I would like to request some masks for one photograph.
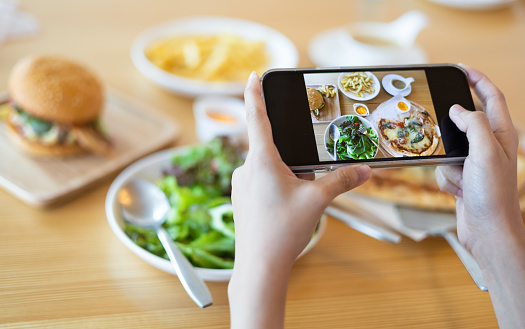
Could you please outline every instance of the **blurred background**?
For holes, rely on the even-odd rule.
[[[37,53],[54,53],[75,58],[85,63],[99,74],[106,85],[146,101],[152,106],[172,114],[188,112],[191,106],[191,100],[178,97],[163,91],[148,81],[134,68],[129,56],[130,46],[139,33],[154,25],[181,17],[208,15],[240,18],[264,24],[284,34],[295,44],[299,54],[298,67],[315,66],[308,54],[308,46],[313,37],[326,30],[342,27],[360,21],[392,21],[408,11],[418,9],[428,17],[428,26],[420,31],[416,41],[427,54],[429,63],[465,63],[486,73],[504,92],[514,117],[519,121],[525,120],[519,114],[521,85],[509,76],[523,76],[525,72],[524,56],[525,42],[524,34],[525,29],[523,1],[519,0],[490,10],[454,8],[425,0],[389,0],[333,1],[320,3],[316,1],[286,1],[272,2],[224,1],[216,2],[186,1],[156,1],[152,3],[144,1],[121,1],[109,0],[101,2],[70,1],[66,2],[40,1],[22,1],[19,8],[32,14],[37,18],[40,28],[38,34],[31,38],[6,42],[0,49],[0,84],[5,85],[11,68],[21,56]],[[190,132],[181,137],[181,142],[186,143],[194,140],[194,135]],[[183,125],[192,126],[190,117],[180,116]]]

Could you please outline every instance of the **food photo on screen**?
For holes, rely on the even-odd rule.
[[[305,73],[304,77],[310,109],[318,154],[320,161],[335,161],[445,155],[445,150],[442,144],[440,131],[425,71],[420,69],[397,71],[355,71],[327,73]]]

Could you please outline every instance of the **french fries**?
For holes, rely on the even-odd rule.
[[[350,92],[359,97],[364,97],[365,93],[372,94],[376,91],[373,87],[374,82],[371,75],[367,75],[366,73],[362,72],[353,72],[345,75],[343,79],[341,80],[341,84],[343,88],[346,92]]]
[[[155,65],[167,72],[184,77],[207,81],[223,82],[230,81],[245,81],[252,71],[263,72],[268,68],[269,56],[266,50],[266,44],[262,41],[251,41],[232,34],[219,34],[217,35],[196,35],[176,36],[157,41],[147,48],[145,52],[147,58]]]
[[[318,90],[322,95],[329,98],[334,97],[336,92],[334,87],[332,86],[322,85]]]
[[[8,118],[9,114],[11,111],[11,106],[7,103],[3,104],[0,104],[0,120],[4,120]]]

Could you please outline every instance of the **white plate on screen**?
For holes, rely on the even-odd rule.
[[[377,127],[380,119],[384,118],[398,121],[400,117],[404,117],[415,111],[427,110],[420,105],[414,102],[409,101],[405,99],[399,95],[380,104],[372,114],[367,118],[374,127]],[[400,100],[402,100],[410,102],[412,108],[404,115],[400,116],[396,110],[396,103]],[[381,134],[379,134],[379,140],[382,147],[384,149],[393,157],[406,157],[406,155],[396,152],[389,147],[389,142],[384,140]],[[439,143],[436,149],[433,153],[433,155],[439,154],[443,145],[441,138],[441,134],[439,126],[436,123],[434,126],[438,135],[440,138]]]
[[[383,87],[390,95],[395,96],[399,93],[391,87],[390,83],[393,79],[397,78],[398,79],[406,79],[406,78],[400,75],[394,74],[391,74],[384,76],[382,80],[382,85]],[[404,97],[408,96],[411,92],[412,91],[411,84],[410,84],[405,91],[404,91],[400,93],[399,94]]]
[[[381,87],[381,85],[377,77],[372,73],[368,71],[365,71],[367,72],[363,72],[367,75],[372,77],[373,83],[374,92],[370,94],[366,93],[363,97],[360,97],[350,92],[344,90],[343,86],[342,86],[341,82],[345,75],[353,72],[345,72],[340,74],[338,78],[338,87],[344,95],[352,99],[360,101],[365,101],[370,100],[374,98],[379,94]]]

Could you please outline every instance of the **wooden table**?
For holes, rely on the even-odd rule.
[[[202,15],[224,15],[258,21],[281,31],[295,43],[300,53],[300,66],[312,66],[307,54],[307,43],[317,32],[369,17],[390,20],[411,9],[420,9],[430,17],[430,26],[419,35],[418,42],[427,52],[431,62],[464,62],[487,73],[505,92],[514,120],[525,123],[522,99],[525,70],[525,2],[519,1],[510,8],[489,12],[468,12],[442,7],[423,0],[383,1],[373,13],[364,9],[364,2],[342,1],[322,2],[310,0],[300,1],[176,1],[103,0],[82,1],[22,1],[22,8],[36,15],[42,26],[42,34],[32,39],[6,43],[0,49],[0,85],[5,86],[11,66],[23,55],[38,53],[52,53],[70,56],[88,64],[100,75],[107,85],[159,109],[179,122],[184,131],[176,145],[196,142],[191,100],[168,93],[153,85],[133,67],[129,57],[129,47],[135,36],[144,29],[159,22],[183,16]],[[7,328],[46,327],[61,328],[225,328],[230,323],[226,283],[209,283],[215,305],[203,310],[193,304],[175,277],[154,268],[142,261],[119,242],[109,228],[103,206],[107,190],[113,176],[78,198],[58,208],[43,210],[30,207],[0,190],[0,327]],[[286,325],[290,328],[493,328],[497,326],[489,295],[478,290],[457,257],[443,239],[431,238],[418,243],[405,239],[398,245],[390,245],[365,236],[334,220],[330,220],[325,235],[317,246],[295,265],[289,286]]]

